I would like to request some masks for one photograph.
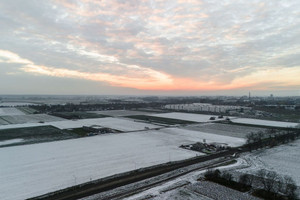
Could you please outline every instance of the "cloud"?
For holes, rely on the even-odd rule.
[[[235,1],[231,0],[219,2],[205,0],[201,1],[141,0],[128,1],[112,0],[95,1],[91,0],[57,0],[38,2],[32,0],[26,1],[17,0],[0,2],[0,39],[1,49],[0,62],[2,66],[7,66],[11,63],[17,63],[22,64],[22,69],[28,73],[66,78],[81,79],[108,83],[117,87],[129,87],[144,90],[201,90],[260,89],[264,86],[272,88],[284,88],[299,85],[294,75],[300,67],[300,42],[299,31],[300,21],[299,16],[300,2],[292,0],[280,1],[257,0],[249,1]],[[276,71],[286,76],[279,81],[268,77],[280,75]]]

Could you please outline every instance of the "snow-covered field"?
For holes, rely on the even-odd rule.
[[[25,123],[23,124],[12,124],[0,125],[0,130],[9,129],[22,128],[33,127],[42,126],[46,126],[50,124],[46,123]]]
[[[184,127],[185,129],[199,131],[209,133],[234,137],[242,138],[246,138],[246,136],[252,132],[256,133],[257,132],[266,130],[265,128],[261,128],[246,126],[233,125],[229,124],[211,123],[205,123],[203,124],[194,124],[188,125]]]
[[[151,132],[153,133],[149,136],[154,135],[156,138],[156,134],[159,134],[160,139],[166,141],[166,143],[172,143],[176,142],[179,146],[182,144],[190,144],[198,142],[203,142],[203,139],[205,139],[207,143],[216,142],[225,143],[233,147],[239,146],[244,144],[246,141],[245,139],[241,138],[227,136],[217,135],[215,134],[196,131],[188,130],[177,128],[165,128],[167,129],[162,129],[156,132]]]
[[[285,145],[283,145],[262,151],[257,152],[255,153],[249,154],[243,157],[250,166],[249,168],[241,169],[237,171],[251,173],[255,174],[258,170],[263,169],[275,171],[279,174],[291,176],[295,181],[298,186],[300,186],[300,161],[299,157],[300,147],[300,139],[292,143]]]
[[[8,107],[21,106],[35,105],[37,105],[33,103],[21,102],[2,102],[1,104],[0,102],[0,106]]]
[[[23,199],[39,195],[88,181],[136,169],[136,168],[145,167],[167,162],[171,160],[179,160],[195,156],[195,152],[184,150],[177,147],[174,142],[159,139],[161,133],[157,133],[155,137],[149,132],[137,132],[133,133],[128,133],[112,135],[104,135],[78,139],[30,145],[10,147],[0,149],[0,199]]]
[[[294,127],[298,125],[297,123],[287,122],[274,121],[264,120],[255,119],[245,118],[235,118],[237,119],[233,119],[230,121],[237,123],[245,124],[260,125],[264,126],[281,127]]]
[[[188,144],[200,141],[205,138],[209,142],[221,142],[228,143],[234,146],[242,144],[244,140],[239,138],[235,138],[174,128],[168,128],[166,129],[104,135],[71,140],[20,146],[8,147],[0,149],[0,199],[22,199],[39,195],[81,183],[115,174],[170,161],[179,160],[195,156],[202,153],[185,150],[178,147],[182,144]]]
[[[157,128],[161,127],[159,126],[146,123],[136,122],[132,120],[126,119],[115,118],[107,117],[109,118],[104,118],[84,119],[79,120],[73,121],[75,120],[69,120],[56,122],[52,122],[50,123],[51,125],[61,129],[78,128],[84,126],[99,125],[105,127],[122,131],[130,131],[145,130],[147,126],[149,129]]]
[[[0,127],[1,125],[5,125],[9,124],[9,123],[1,118],[1,115],[0,117]]]
[[[147,112],[131,110],[107,110],[105,111],[91,111],[91,113],[95,113],[105,115],[117,117],[123,116],[140,115],[146,115],[153,114],[153,112],[151,113],[152,112]]]
[[[23,141],[23,139],[12,139],[10,140],[0,141],[0,147],[4,145],[12,144],[19,143]]]
[[[5,108],[0,108],[0,116],[16,115],[25,115],[25,113],[24,113],[18,109],[16,108],[7,107],[9,108],[3,107]]]
[[[41,123],[32,123],[16,124],[2,125],[1,124],[0,129],[6,129],[28,127],[42,126],[46,126],[48,125],[56,127],[60,129],[66,129],[79,128],[83,126],[88,126],[97,125],[114,129],[122,131],[135,131],[148,129],[146,127],[152,129],[156,128],[160,128],[160,126],[150,124],[146,123],[138,122],[133,121],[135,120],[114,118],[109,117],[107,118],[96,118],[90,119],[70,120],[56,121]],[[31,115],[25,115],[28,116],[33,116]],[[58,118],[61,119],[63,118]]]
[[[65,119],[58,117],[45,114],[32,114],[30,115],[18,115],[2,116],[1,118],[6,121],[10,123],[11,124],[16,124],[31,123],[44,122],[61,121],[65,120]]]
[[[166,118],[176,119],[180,120],[184,120],[196,122],[209,122],[223,120],[226,118],[218,119],[218,116],[214,115],[210,115],[198,114],[187,113],[171,112],[172,113],[167,113],[153,114],[149,115],[152,116]],[[210,117],[216,117],[215,120],[210,120]]]

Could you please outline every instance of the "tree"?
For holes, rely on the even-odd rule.
[[[287,195],[290,200],[297,199],[297,197],[296,193],[297,187],[295,181],[289,176],[284,176],[283,181],[283,193]]]
[[[248,174],[244,174],[240,176],[239,179],[239,183],[244,185],[247,186],[252,186],[253,180],[253,176]]]
[[[259,169],[258,176],[262,179],[260,179],[265,191],[270,192],[275,192],[276,190],[276,184],[280,181],[280,177],[275,171],[271,171],[267,172],[266,170],[262,169],[260,171]]]

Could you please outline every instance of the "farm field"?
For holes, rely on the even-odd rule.
[[[21,102],[1,102],[0,105],[0,107],[8,107],[21,106],[36,105],[35,103]]]
[[[90,111],[90,113],[95,113],[103,115],[113,116],[114,117],[128,116],[137,115],[145,115],[154,114],[154,112],[148,112],[132,110],[108,110],[104,111]]]
[[[92,180],[140,168],[171,161],[180,160],[192,157],[196,155],[202,155],[202,153],[186,150],[178,147],[182,144],[188,144],[200,141],[204,138],[209,142],[219,142],[228,143],[233,146],[237,146],[242,144],[246,141],[243,139],[198,132],[176,128],[167,128],[165,129],[126,133],[102,135],[54,142],[20,146],[8,147],[0,149],[1,168],[0,177],[0,195],[1,199],[24,199],[78,184]]]
[[[0,116],[6,116],[21,115],[25,115],[25,113],[24,113],[18,109],[13,107],[5,107],[1,108],[0,106]]]
[[[27,114],[34,114],[38,111],[34,109],[29,107],[18,107],[18,109]]]
[[[298,125],[297,123],[287,122],[276,121],[262,120],[257,119],[243,118],[235,118],[230,120],[235,123],[245,124],[254,125],[262,126],[279,127],[294,127]]]
[[[45,114],[33,114],[31,115],[14,115],[4,116],[0,116],[0,120],[1,119],[11,124],[16,124],[31,123],[35,123],[40,122],[44,123],[45,122],[60,121],[65,120],[65,119],[58,117],[53,116]]]
[[[69,140],[47,143],[1,148],[0,151],[1,169],[0,174],[0,197],[2,200],[19,199],[23,199],[35,196],[92,180],[136,169],[137,168],[150,166],[170,161],[179,160],[195,156],[195,152],[178,148],[176,144],[160,139],[159,134],[154,137],[149,137],[150,132],[141,132],[121,134],[105,135]]]
[[[264,128],[259,128],[246,126],[232,125],[228,124],[212,123],[205,123],[207,124],[203,124],[189,125],[184,127],[184,129],[198,131],[206,132],[207,133],[211,133],[219,135],[223,135],[228,136],[242,138],[246,138],[247,135],[252,132],[256,133],[257,132],[267,130]]]
[[[1,147],[14,144],[23,142],[25,140],[21,139],[17,139],[19,138],[15,139],[12,139],[0,141],[0,147]]]
[[[60,129],[67,129],[80,128],[83,126],[88,126],[97,125],[117,130],[126,132],[127,131],[135,131],[148,129],[160,128],[161,126],[145,123],[140,122],[136,122],[132,120],[107,117],[108,118],[96,118],[90,119],[68,120],[56,121],[41,123],[34,123],[14,124],[2,125],[0,126],[0,130],[6,129],[19,128],[33,127],[42,126],[52,126],[56,127]]]
[[[78,120],[69,120],[54,122],[50,122],[49,124],[58,128],[62,129],[79,128],[83,126],[88,126],[97,125],[117,130],[122,131],[132,131],[145,130],[146,128],[147,127],[151,129],[156,128],[160,128],[160,126],[150,124],[146,123],[138,122],[131,120],[116,118],[107,117],[107,118],[84,119]]]
[[[74,134],[71,132],[65,130],[61,130],[52,126],[38,126],[40,127],[36,127],[20,128],[12,129],[0,130],[0,147],[3,147],[19,145],[30,144],[37,143],[54,141],[68,139],[74,138],[78,138],[79,136],[78,134]]]
[[[106,115],[98,114],[99,113],[83,112],[58,112],[50,114],[52,115],[63,118],[68,119],[83,119],[96,118],[107,117]]]
[[[227,199],[234,200],[242,199],[247,200],[260,200],[260,199],[246,193],[243,193],[221,185],[207,181],[200,181],[191,185],[187,186],[187,189],[193,192],[202,194],[203,195],[209,198],[216,200],[223,200]]]
[[[9,123],[1,118],[1,115],[0,117],[0,127],[1,125],[5,125],[9,124]]]
[[[129,118],[143,121],[155,124],[170,125],[187,124],[192,124],[196,122],[191,121],[183,120],[168,118],[159,117],[146,115],[134,115],[132,116],[127,116],[127,118]]]
[[[167,113],[153,114],[149,116],[151,116],[164,118],[168,118],[182,120],[197,122],[210,122],[214,121],[225,120],[226,117],[222,118],[223,119],[218,119],[218,116],[214,115],[195,114],[190,113],[170,112],[172,113]],[[210,117],[216,117],[215,120],[210,120]]]
[[[182,144],[190,144],[198,142],[202,142],[204,138],[205,139],[207,143],[217,142],[221,143],[225,143],[232,147],[234,147],[242,145],[246,142],[246,139],[234,137],[219,135],[210,133],[195,131],[178,128],[167,128],[157,131],[153,131],[149,136],[150,138],[153,134],[155,138],[156,137],[160,137],[161,140],[165,140],[167,144],[169,142],[173,143],[176,142],[179,146]],[[162,134],[158,136],[155,135],[158,134]]]
[[[300,141],[299,139],[294,142],[289,144],[274,147],[274,148],[256,152],[242,157],[248,163],[249,167],[244,169],[236,170],[242,172],[255,174],[258,170],[263,169],[275,171],[279,174],[284,175],[288,175],[292,177],[298,186],[300,186],[300,175],[299,171],[300,161],[299,157],[300,145]]]

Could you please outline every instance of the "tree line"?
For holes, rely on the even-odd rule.
[[[282,176],[274,171],[267,171],[263,169],[259,170],[255,175],[247,174],[241,174],[235,181],[231,173],[226,172],[222,172],[216,168],[216,170],[208,169],[204,175],[206,180],[211,181],[242,192],[249,192],[253,195],[267,200],[296,200],[298,199],[296,191],[297,187],[295,181],[289,176]]]

